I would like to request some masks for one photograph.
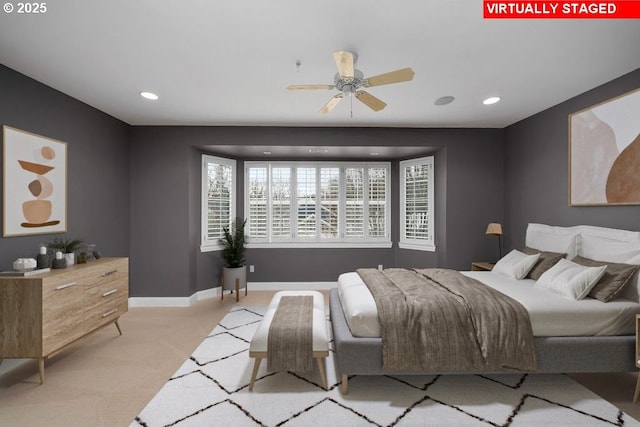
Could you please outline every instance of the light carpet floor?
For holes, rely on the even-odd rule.
[[[329,391],[323,391],[318,371],[303,374],[286,372],[268,373],[263,362],[253,392],[247,391],[254,360],[248,357],[248,345],[264,313],[264,307],[234,307],[204,340],[131,424],[131,427],[148,426],[207,426],[212,425],[247,426],[444,426],[640,426],[633,418],[565,375],[353,376],[349,383],[349,394],[341,395],[331,353],[327,361]]]

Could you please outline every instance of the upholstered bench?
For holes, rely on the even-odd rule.
[[[282,297],[299,296],[308,296],[312,297],[312,357],[316,360],[320,373],[323,386],[327,389],[327,383],[325,363],[329,353],[326,315],[325,308],[324,297],[320,292],[314,291],[280,291],[274,295],[267,310],[250,343],[249,356],[255,359],[249,389],[252,390],[261,362],[263,358],[269,358],[269,334],[271,325],[279,305]]]

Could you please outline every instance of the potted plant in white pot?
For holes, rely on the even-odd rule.
[[[221,291],[235,289],[236,280],[239,279],[239,288],[246,287],[246,276],[245,253],[246,249],[245,244],[245,229],[246,221],[240,218],[236,218],[230,227],[223,227],[224,236],[219,240],[223,247],[222,256],[225,263],[223,267],[223,279],[224,287]]]
[[[63,252],[67,267],[75,263],[75,251],[81,248],[84,243],[84,241],[80,239],[70,239],[66,236],[57,236],[49,243],[48,247],[56,251]]]

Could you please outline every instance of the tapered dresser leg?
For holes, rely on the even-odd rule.
[[[39,370],[40,382],[41,386],[44,382],[44,358],[42,357],[41,356],[38,360]]]

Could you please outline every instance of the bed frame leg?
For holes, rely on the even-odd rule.
[[[342,374],[341,379],[341,385],[340,390],[342,394],[347,394],[348,392],[348,375],[344,374]]]

